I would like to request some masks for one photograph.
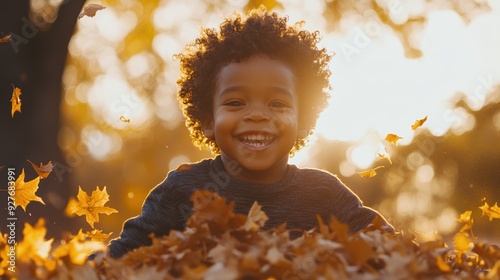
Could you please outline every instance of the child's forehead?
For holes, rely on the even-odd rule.
[[[282,61],[264,56],[258,55],[253,56],[237,62],[232,62],[222,67],[219,72],[216,79],[218,85],[230,82],[239,82],[258,83],[273,82],[292,83],[294,79],[294,75],[292,69],[282,62]]]

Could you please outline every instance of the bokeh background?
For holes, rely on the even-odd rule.
[[[83,217],[68,218],[64,212],[68,199],[76,196],[79,186],[89,194],[98,187],[106,187],[111,200],[105,205],[119,210],[119,214],[101,215],[96,227],[117,237],[125,219],[139,214],[142,203],[151,188],[163,180],[168,172],[182,163],[196,161],[212,156],[209,152],[197,150],[191,143],[176,97],[176,81],[179,76],[179,63],[173,57],[198,36],[202,26],[216,29],[224,17],[264,5],[269,9],[288,16],[291,24],[302,20],[304,29],[320,31],[323,37],[321,45],[335,55],[330,65],[332,87],[330,105],[321,116],[309,145],[290,160],[298,166],[321,168],[338,175],[367,205],[380,211],[397,229],[414,234],[419,241],[439,239],[450,240],[460,227],[457,219],[461,213],[471,209],[474,221],[473,232],[481,240],[500,244],[500,220],[488,221],[479,208],[486,202],[491,205],[500,200],[500,2],[493,0],[367,0],[361,1],[339,0],[229,0],[166,0],[32,1],[1,0],[0,8],[0,36],[11,34],[11,41],[0,45],[0,164],[2,190],[7,186],[7,167],[14,167],[19,175],[24,167],[27,181],[37,176],[26,159],[38,163],[51,161],[57,165],[49,178],[43,180],[37,193],[47,204],[31,203],[25,212],[19,208],[16,213],[19,220],[33,223],[40,217],[46,218],[49,237],[60,238],[64,231],[75,233],[80,229],[91,230]],[[22,112],[10,117],[10,103],[12,84],[22,89]],[[106,6],[94,16],[77,19],[83,7],[91,3]],[[374,178],[361,178],[358,172],[382,165]],[[403,137],[396,147],[383,139],[390,132]],[[0,192],[2,221],[6,220],[6,192]],[[429,120],[415,132],[411,128],[413,122],[426,116]],[[390,154],[392,163],[376,155],[384,149]],[[18,236],[22,239],[22,225],[18,223]]]

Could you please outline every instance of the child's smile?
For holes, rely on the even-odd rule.
[[[272,182],[279,180],[286,171],[289,153],[297,139],[298,123],[298,115],[297,94],[295,90],[294,76],[290,68],[280,61],[260,55],[255,55],[241,62],[228,64],[220,70],[214,95],[214,112],[213,121],[204,131],[207,136],[214,137],[221,150],[223,161],[236,161],[242,168],[241,174],[235,176],[248,181]]]

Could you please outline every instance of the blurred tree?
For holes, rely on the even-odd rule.
[[[0,90],[2,98],[0,105],[0,166],[5,166],[1,171],[0,182],[2,186],[7,186],[7,167],[15,167],[17,176],[25,169],[27,181],[35,178],[36,174],[26,160],[28,159],[36,163],[52,161],[63,165],[65,161],[58,144],[58,134],[61,117],[60,111],[62,91],[61,80],[68,52],[67,47],[74,30],[77,17],[85,1],[81,0],[65,1],[57,11],[46,4],[42,10],[36,10],[34,1],[23,1],[8,0],[0,2],[0,32],[11,35],[10,43],[0,44]],[[41,186],[37,194],[42,197],[46,204],[31,203],[26,210],[31,213],[45,212],[50,235],[59,236],[62,230],[71,230],[71,220],[62,215],[69,195],[69,187],[70,182],[68,174],[59,174],[60,178],[54,173],[41,182]],[[11,119],[9,102],[13,85],[21,89],[22,113],[17,113]],[[40,216],[27,214],[18,208],[17,213],[19,221],[35,222]],[[0,192],[0,201],[7,201],[5,192]],[[7,212],[1,209],[1,218],[3,221]],[[19,222],[18,237],[22,237],[21,225]]]
[[[393,157],[393,165],[387,166],[382,184],[385,188],[387,196],[383,201],[385,211],[394,213],[403,226],[418,227],[417,223],[423,218],[438,227],[444,221],[443,212],[452,208],[456,210],[457,214],[472,210],[474,222],[473,232],[485,240],[490,239],[495,242],[499,243],[500,221],[496,220],[489,222],[487,217],[481,217],[482,211],[478,208],[486,202],[492,205],[496,202],[500,202],[500,151],[499,147],[500,139],[500,87],[491,94],[486,105],[479,110],[475,111],[470,108],[464,98],[460,99],[456,104],[456,110],[445,115],[446,120],[454,123],[454,128],[441,137],[433,136],[428,130],[424,130],[416,136],[411,145],[399,147]]]

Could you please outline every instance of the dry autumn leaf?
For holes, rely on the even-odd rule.
[[[119,120],[120,118],[120,121],[127,123],[130,123],[130,119],[126,119],[124,116],[120,116]]]
[[[364,178],[370,178],[376,176],[377,172],[375,171],[380,168],[384,168],[384,166],[378,166],[376,167],[366,171],[358,172],[359,175]]]
[[[23,230],[24,240],[18,244],[17,249],[17,254],[21,259],[26,260],[32,259],[39,265],[43,264],[44,259],[48,257],[49,252],[51,249],[51,245],[54,239],[46,240],[45,241],[45,237],[47,230],[45,226],[45,220],[42,218],[40,218],[34,227],[27,223],[26,222]]]
[[[396,145],[397,145],[397,141],[400,139],[402,139],[402,137],[398,136],[399,135],[389,133],[389,134],[386,135],[385,140],[390,143]]]
[[[106,207],[103,205],[109,201],[109,196],[107,193],[105,186],[102,191],[97,186],[90,197],[85,191],[83,191],[79,185],[79,191],[77,197],[78,203],[70,205],[68,203],[68,212],[75,214],[79,216],[85,215],[87,223],[94,229],[94,222],[99,222],[99,218],[98,214],[105,214],[109,215],[113,213],[117,213],[117,210],[109,207]]]
[[[101,230],[93,229],[95,230],[84,232],[85,236],[91,239],[91,241],[103,242],[109,238],[111,236],[112,232],[107,234],[106,233],[102,233],[102,230]]]
[[[489,220],[490,221],[492,221],[494,219],[500,219],[500,207],[495,203],[496,204],[490,207],[486,201],[485,204],[483,206],[479,207],[482,211],[482,215],[484,216],[488,216]]]
[[[411,125],[412,130],[416,130],[417,128],[421,126],[426,122],[427,118],[427,116],[422,119],[416,120],[412,126]]]
[[[78,20],[79,19],[85,16],[92,17],[94,17],[95,16],[97,11],[107,8],[103,6],[98,4],[90,4],[85,7],[83,12],[78,16]]]
[[[291,239],[290,234],[293,230],[287,229],[285,223],[271,229],[262,230],[264,213],[256,203],[247,215],[233,213],[233,204],[227,204],[225,198],[206,191],[197,191],[192,195],[194,210],[184,231],[172,230],[166,237],[150,235],[153,243],[149,246],[143,246],[129,252],[119,259],[113,259],[106,254],[103,242],[88,241],[93,236],[102,235],[100,229],[85,233],[81,229],[76,236],[71,235],[50,251],[50,241],[45,240],[45,227],[40,222],[30,230],[32,234],[26,234],[28,242],[23,241],[22,255],[17,251],[16,273],[7,272],[8,263],[5,257],[8,252],[6,244],[9,236],[0,234],[0,277],[7,280],[20,279],[258,279],[454,279],[497,279],[500,271],[500,248],[492,244],[473,242],[468,233],[460,233],[455,236],[452,249],[442,240],[417,242],[411,234],[384,231],[382,219],[374,219],[373,225],[355,233],[350,233],[348,225],[332,218],[329,224],[323,223],[321,216],[317,215],[318,227],[302,232],[302,236]],[[88,255],[95,252],[102,252],[94,261],[86,261]],[[471,220],[469,211],[465,213],[458,219],[465,223]],[[245,227],[249,219],[251,226]]]
[[[32,201],[36,201],[45,204],[42,199],[35,194],[38,189],[38,185],[40,181],[40,176],[30,181],[24,183],[25,174],[23,168],[21,173],[15,182],[15,195],[13,196],[15,200],[16,206],[21,206],[25,212],[28,204]]]
[[[460,232],[456,234],[453,239],[453,242],[455,249],[461,253],[464,253],[470,251],[472,243],[472,241],[469,237],[469,235],[468,233]]]
[[[256,202],[255,201],[249,212],[248,217],[243,227],[246,231],[255,231],[264,226],[265,222],[268,220],[268,216],[261,210],[262,207]]]
[[[90,241],[86,240],[86,234],[80,229],[77,235],[72,238],[69,242],[67,242],[62,246],[60,246],[54,251],[53,256],[58,259],[63,257],[68,256],[73,264],[80,265],[86,262],[87,258],[91,253],[96,251],[105,250],[105,246],[102,242],[94,241]]]
[[[386,159],[388,160],[391,165],[392,163],[390,156],[387,151],[386,147],[382,144],[380,144],[379,151],[377,152],[377,156],[382,159]]]
[[[20,95],[22,94],[20,89],[12,85],[13,87],[13,91],[12,95],[11,100],[10,99],[12,105],[11,108],[11,116],[13,117],[15,112],[21,112],[21,102]]]
[[[41,162],[39,167],[35,164],[29,160],[27,160],[32,166],[39,176],[43,179],[47,178],[50,173],[51,173],[53,168],[54,168],[54,164],[53,166],[50,160],[46,165],[43,165]]]
[[[6,35],[0,38],[0,43],[6,43],[10,41],[11,35],[9,34],[10,35]]]
[[[473,219],[471,217],[472,211],[465,211],[465,212],[461,214],[458,220],[459,222],[463,224],[463,225],[460,230],[460,232],[463,232],[468,230],[472,228],[473,223]]]

